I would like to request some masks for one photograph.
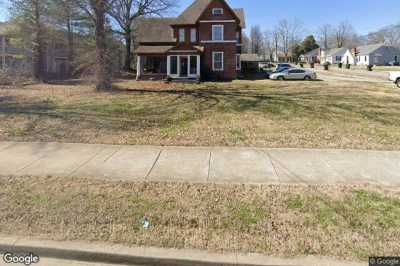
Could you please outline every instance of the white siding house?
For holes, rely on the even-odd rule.
[[[332,49],[322,50],[321,53],[321,64],[328,63],[333,64],[337,64],[341,62],[346,53],[349,49],[347,48],[334,48]]]
[[[342,61],[340,61],[344,64],[348,64],[353,65],[356,63],[356,59],[354,55],[352,53],[350,49],[347,49],[342,58]]]
[[[400,49],[395,47],[382,44],[376,44],[374,45],[369,45],[357,47],[355,50],[357,65],[386,65],[392,62],[400,62]]]

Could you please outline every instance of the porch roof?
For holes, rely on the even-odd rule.
[[[148,46],[142,45],[144,46],[139,46],[135,51],[136,54],[164,54],[174,47],[175,46]]]

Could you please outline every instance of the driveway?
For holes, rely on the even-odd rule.
[[[209,183],[287,184],[353,184],[368,183],[389,186],[400,186],[400,151],[324,150],[300,149],[273,149],[249,147],[245,148],[211,147],[169,147],[147,146],[129,146],[53,143],[0,142],[0,175],[7,176],[46,176],[75,177],[104,179],[114,181],[147,181]]]

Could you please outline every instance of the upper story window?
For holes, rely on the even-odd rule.
[[[197,33],[196,28],[192,28],[190,31],[190,41],[193,43],[197,41]]]
[[[237,43],[241,43],[240,32],[236,32],[236,37]]]
[[[179,31],[179,42],[185,42],[185,30],[184,28],[180,28]]]
[[[220,41],[224,40],[224,26],[222,25],[212,25],[212,40],[215,41]]]
[[[212,14],[215,15],[223,15],[223,8],[213,8],[212,10]]]

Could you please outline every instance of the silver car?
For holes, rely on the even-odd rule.
[[[275,80],[312,80],[317,78],[317,76],[315,72],[310,70],[295,68],[291,68],[289,69],[288,69],[278,73],[274,73],[270,75],[270,79]]]

